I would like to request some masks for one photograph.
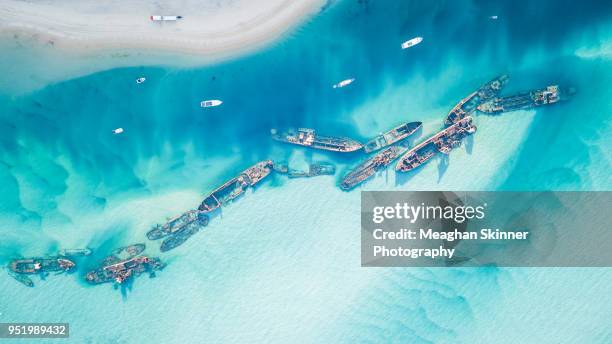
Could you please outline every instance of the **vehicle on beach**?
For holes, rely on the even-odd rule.
[[[223,102],[220,100],[212,99],[214,100],[207,100],[201,101],[200,106],[204,108],[211,107],[215,107],[221,105]]]
[[[354,79],[356,78],[351,78],[340,81],[332,86],[334,89],[337,88],[341,88],[347,86],[356,80]]]
[[[422,42],[424,38],[420,37],[416,37],[402,43],[401,46],[402,49],[406,49],[414,46]]]
[[[146,81],[146,78],[144,77],[140,77],[136,79],[136,83],[139,84],[140,84]]]
[[[182,16],[177,16],[159,15],[151,15],[150,18],[151,21],[177,21],[178,19],[182,19]]]

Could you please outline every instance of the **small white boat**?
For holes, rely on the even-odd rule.
[[[120,127],[121,128],[117,128],[113,130],[113,134],[120,134],[124,132],[124,129]]]
[[[136,78],[136,83],[139,84],[143,83],[146,79],[145,77],[141,77],[137,79]]]
[[[489,19],[495,20],[499,18],[498,17],[497,15],[492,15],[494,16],[489,16]]]
[[[350,84],[355,81],[355,78],[349,78],[351,79],[346,79],[341,81],[338,83],[333,85],[332,87],[335,88],[341,88],[346,86]]]
[[[176,16],[158,15],[151,15],[150,18],[153,21],[175,21],[179,19],[182,19],[182,16]]]
[[[401,46],[402,49],[406,49],[414,46],[422,42],[424,38],[420,37],[416,37],[402,43]]]
[[[221,105],[223,102],[220,100],[216,100],[216,99],[214,100],[207,100],[201,101],[200,105],[204,108],[209,107],[213,107]]]

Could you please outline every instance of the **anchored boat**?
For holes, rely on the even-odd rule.
[[[333,137],[317,135],[314,129],[302,128],[298,128],[297,130],[291,129],[278,133],[276,129],[271,129],[272,138],[278,141],[319,149],[340,152],[352,152],[362,148],[362,144],[349,138],[343,137]]]
[[[211,100],[207,100],[201,101],[200,106],[204,108],[211,107],[215,107],[220,105],[224,102],[223,101],[215,99]]]
[[[418,129],[422,127],[422,122],[407,122],[400,125],[390,130],[385,133],[379,135],[373,139],[367,142],[363,147],[365,152],[369,153],[380,149],[393,144],[415,133]]]
[[[401,46],[402,50],[405,49],[412,47],[422,42],[424,38],[420,37],[416,37],[402,43]]]
[[[350,84],[355,81],[355,78],[349,78],[351,79],[346,79],[341,81],[337,83],[332,86],[334,88],[342,88],[349,85]]]

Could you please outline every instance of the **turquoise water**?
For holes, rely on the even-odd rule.
[[[91,287],[81,282],[87,263],[77,273],[35,281],[35,289],[24,288],[6,274],[0,274],[0,321],[70,321],[73,343],[186,342],[195,337],[207,342],[358,342],[480,342],[484,335],[488,342],[610,342],[612,334],[609,330],[612,274],[606,269],[365,269],[360,267],[359,190],[611,190],[611,134],[612,8],[607,2],[540,1],[520,6],[510,2],[338,1],[270,47],[244,57],[201,68],[138,67],[114,69],[55,83],[26,94],[0,93],[0,215],[1,220],[0,264],[16,256],[51,254],[64,247],[94,247],[99,257],[115,247],[145,240],[144,233],[154,224],[197,205],[205,193],[253,163],[268,158],[300,164],[317,159],[337,163],[339,175],[305,180],[287,180],[277,175],[222,211],[207,228],[176,250],[161,255],[169,264],[155,279],[139,278],[129,288]],[[363,156],[343,156],[284,146],[269,139],[271,127],[298,126],[316,127],[321,134],[347,135],[362,141],[402,121],[424,121],[422,137],[440,128],[445,114],[457,101],[502,71],[511,75],[505,93],[559,83],[576,87],[579,93],[569,102],[533,111],[476,117],[477,134],[445,160],[439,157],[414,174],[400,175],[388,170],[350,194],[336,188],[340,176]],[[45,60],[18,62],[5,55],[0,68],[5,74]],[[409,50],[399,50],[401,41],[423,35],[423,43]],[[205,110],[198,106],[202,99],[224,99],[224,106]],[[336,91],[330,85],[352,76],[354,84]],[[159,254],[156,244],[148,242],[147,253]],[[148,81],[138,86],[133,81],[144,74]],[[110,134],[117,126],[126,129],[123,135]],[[496,13],[498,21],[486,19]]]

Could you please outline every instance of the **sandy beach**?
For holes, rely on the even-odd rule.
[[[135,0],[127,1],[113,0],[101,2],[94,0],[71,1],[67,0],[49,1],[27,1],[5,0],[0,5],[0,33],[22,40],[31,40],[58,48],[66,48],[72,51],[89,52],[110,49],[124,49],[151,50],[156,52],[187,53],[202,56],[220,56],[252,49],[275,39],[300,22],[310,14],[316,13],[325,3],[321,0],[273,0],[259,1],[237,0],[187,0],[173,1],[165,0],[155,1]],[[150,15],[175,15],[184,17],[176,22],[155,22],[150,19]]]
[[[188,67],[205,65],[247,54],[275,41],[318,13],[325,5],[325,0],[271,0],[259,1],[237,0],[160,0],[156,1],[134,0],[127,1],[111,0],[100,2],[93,0],[72,1],[68,0],[51,0],[29,1],[8,0],[0,2],[0,49],[4,52],[0,57],[0,63],[15,66],[12,73],[0,82],[0,92],[18,94],[38,89],[51,83],[118,67],[141,66],[165,66]],[[172,15],[183,16],[180,20],[173,22],[155,22],[150,19],[150,15]]]

